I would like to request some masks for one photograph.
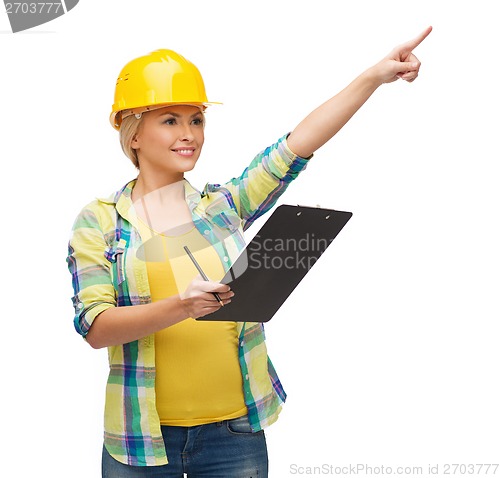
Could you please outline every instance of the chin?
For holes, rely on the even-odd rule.
[[[179,171],[185,172],[193,170],[196,164],[196,161],[193,162],[189,164],[187,164],[185,163],[181,165],[179,165]]]

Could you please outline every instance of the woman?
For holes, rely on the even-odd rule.
[[[314,152],[334,136],[380,85],[401,79],[411,82],[416,78],[421,64],[411,51],[429,35],[431,26],[414,39],[394,49],[387,57],[361,74],[342,91],[312,112],[291,132],[256,156],[240,177],[221,185],[207,184],[201,194],[183,176],[195,167],[204,143],[204,111],[208,104],[201,75],[192,63],[171,50],[160,50],[127,63],[117,81],[111,123],[120,133],[121,147],[138,169],[138,176],[109,198],[96,200],[85,207],[76,219],[69,245],[68,265],[73,278],[76,329],[93,348],[108,347],[110,371],[107,387],[102,468],[104,477],[176,476],[231,477],[268,476],[268,462],[264,428],[276,421],[286,397],[266,350],[262,324],[193,320],[215,311],[230,302],[233,294],[228,285],[218,283],[244,246],[243,231],[270,208],[308,163]],[[211,280],[203,281],[180,246],[188,245]]]

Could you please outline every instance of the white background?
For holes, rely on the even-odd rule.
[[[106,350],[94,351],[73,331],[70,276],[65,265],[67,239],[74,219],[81,207],[96,196],[107,195],[135,176],[135,170],[121,151],[117,134],[108,123],[116,76],[127,61],[159,48],[175,49],[196,64],[202,72],[210,100],[225,103],[208,110],[205,148],[196,170],[185,176],[200,189],[207,182],[223,182],[240,173],[256,153],[290,130],[315,107],[334,94],[396,46],[432,24],[435,30],[415,52],[422,62],[420,77],[412,85],[401,81],[383,86],[332,141],[322,147],[278,203],[315,205],[354,212],[351,221],[267,327],[268,349],[289,396],[279,421],[267,430],[271,477],[291,477],[298,466],[366,464],[372,466],[423,466],[451,463],[500,463],[499,241],[498,208],[498,47],[500,38],[494,1],[281,1],[235,1],[82,0],[71,12],[56,20],[23,33],[11,34],[6,14],[0,14],[2,69],[0,76],[2,187],[2,348],[2,463],[15,466],[12,476],[99,477],[105,380],[107,372]],[[263,221],[248,230],[251,238]]]

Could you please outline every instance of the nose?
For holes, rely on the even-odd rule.
[[[186,124],[183,128],[181,134],[181,138],[180,136],[181,141],[191,142],[194,138],[194,136],[191,125],[190,124]]]

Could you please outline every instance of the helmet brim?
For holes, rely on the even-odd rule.
[[[110,122],[113,127],[117,130],[119,130],[122,122],[126,117],[134,115],[141,115],[143,113],[171,106],[178,106],[182,105],[199,107],[203,112],[208,106],[217,105],[221,105],[221,102],[209,102],[199,103],[191,102],[185,101],[187,102],[177,102],[158,104],[147,106],[140,106],[133,108],[125,109],[127,110],[113,111],[110,115]]]

